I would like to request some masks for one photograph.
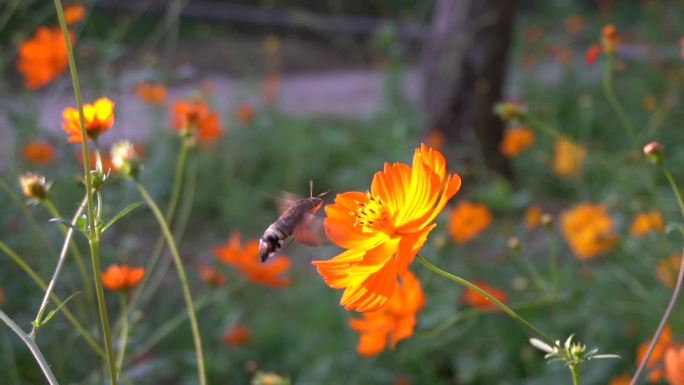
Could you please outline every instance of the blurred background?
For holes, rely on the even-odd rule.
[[[336,247],[309,248],[293,244],[282,250],[293,262],[286,289],[254,286],[216,259],[215,250],[237,232],[244,242],[257,239],[278,216],[277,201],[285,192],[308,197],[310,180],[314,181],[314,194],[331,189],[328,203],[336,193],[368,190],[373,175],[386,162],[409,162],[414,149],[422,142],[441,150],[465,183],[453,203],[469,201],[486,205],[493,219],[472,242],[457,242],[448,232],[450,220],[445,213],[422,253],[449,271],[496,286],[537,325],[561,339],[574,332],[584,343],[624,358],[585,366],[583,384],[604,384],[634,371],[637,347],[650,337],[669,295],[667,269],[655,267],[678,251],[681,240],[661,228],[643,239],[630,236],[630,224],[636,213],[658,208],[667,221],[679,221],[676,201],[655,169],[640,158],[640,146],[654,138],[667,145],[675,177],[684,177],[684,153],[676,147],[681,141],[682,54],[679,37],[684,36],[684,2],[676,0],[592,1],[433,0],[343,1],[96,0],[64,3],[83,6],[83,16],[71,27],[85,101],[107,96],[116,103],[116,124],[98,140],[104,153],[115,140],[131,139],[143,154],[142,180],[164,208],[170,197],[181,140],[171,126],[174,102],[202,98],[220,116],[221,138],[200,144],[189,152],[174,231],[191,274],[193,293],[204,303],[199,316],[205,341],[211,384],[249,384],[257,371],[273,371],[299,384],[570,384],[562,364],[545,364],[541,354],[528,345],[526,332],[504,316],[462,302],[462,289],[431,275],[420,266],[411,267],[422,280],[427,300],[412,338],[374,358],[356,354],[357,335],[346,324],[354,315],[337,306],[340,293],[326,287],[309,262],[337,255]],[[66,142],[61,126],[62,110],[75,104],[66,66],[42,85],[31,85],[21,65],[22,47],[40,28],[57,26],[53,2],[33,0],[0,0],[0,174],[3,191],[0,208],[0,239],[20,254],[46,279],[53,271],[36,239],[36,226],[49,244],[60,245],[60,232],[43,209],[23,204],[16,179],[26,170],[41,172],[52,182],[51,199],[66,218],[74,211],[83,188],[74,180],[80,169],[79,147]],[[135,384],[194,384],[195,378],[192,344],[185,320],[177,317],[182,301],[174,272],[163,270],[155,276],[157,288],[131,316],[131,352],[126,373]],[[590,262],[577,258],[560,235],[559,213],[581,202],[601,203],[609,212],[619,243],[607,254]],[[97,361],[60,315],[41,333],[41,347],[64,383],[98,384]],[[159,234],[152,216],[140,209],[104,238],[103,266],[123,262],[145,266]],[[5,257],[0,258],[0,307],[28,326],[42,293]],[[601,28],[613,23],[620,35],[612,85],[637,133],[636,143],[626,136],[605,94],[605,64],[588,58],[587,49],[601,42]],[[505,155],[500,144],[511,125],[494,114],[495,104],[505,99],[523,105],[536,117],[534,146],[520,156]],[[41,378],[28,352],[4,329],[0,329],[0,384],[39,383]],[[553,171],[557,134],[549,135],[546,127],[581,144],[588,154],[579,171],[567,178]],[[112,214],[139,198],[132,187],[113,177],[104,192],[105,211]],[[527,225],[523,215],[533,205],[553,218],[546,228]],[[77,290],[75,268],[69,265],[57,290],[65,297]],[[52,149],[38,161],[26,148],[37,140]],[[228,280],[211,282],[200,272],[209,266]],[[562,266],[559,277],[550,278],[551,254]],[[680,310],[673,320],[673,333],[684,318]],[[250,332],[229,338],[237,325]],[[523,252],[511,247],[511,237],[521,244]],[[116,300],[110,302],[116,320]],[[97,326],[89,313],[93,334]]]

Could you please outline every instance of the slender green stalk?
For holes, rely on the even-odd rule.
[[[49,365],[38,347],[32,339],[9,317],[0,309],[0,318],[28,347],[44,374],[50,385],[60,385],[51,370]]]
[[[677,279],[671,298],[652,339],[650,343],[647,351],[631,380],[630,385],[636,385],[650,358],[666,326],[670,316],[681,294],[682,286],[684,286],[684,249],[683,251]],[[660,166],[673,191],[677,200],[683,219],[684,217],[684,201],[675,180],[668,169],[664,164]]]
[[[628,136],[633,145],[636,146],[636,139],[635,130],[627,116],[626,112],[614,92],[613,85],[614,55],[609,53],[606,57],[603,80],[602,84],[604,93],[609,103],[616,114]]]
[[[87,204],[89,239],[93,272],[95,280],[97,301],[108,367],[112,385],[117,385],[117,372],[114,359],[109,323],[102,282],[101,274],[99,230],[96,223],[92,181],[91,176],[90,151],[88,143],[88,135],[86,130],[82,95],[69,31],[65,21],[63,9],[60,0],[54,0],[60,27],[64,36],[70,71],[79,118],[82,141],[82,153],[84,161],[84,172],[85,192]]]
[[[579,366],[577,365],[571,365],[569,368],[571,372],[572,377],[573,385],[579,385],[581,384],[580,380],[579,371]]]
[[[126,293],[120,293],[121,314],[122,326],[119,337],[119,349],[116,362],[118,370],[122,372],[123,370],[123,364],[125,356],[129,330],[128,321],[128,311],[126,297]]]
[[[540,130],[555,139],[562,137],[561,133],[553,127],[546,123],[538,119],[531,115],[528,114],[523,117],[522,121],[527,124],[531,126]]]
[[[174,263],[176,267],[186,305],[188,315],[191,327],[197,359],[199,381],[200,385],[206,385],[206,377],[204,363],[204,354],[202,348],[202,342],[199,328],[195,313],[193,301],[184,267],[181,258],[170,230],[165,220],[161,211],[155,202],[148,193],[142,184],[137,183],[137,188],[143,199],[152,211],[165,237],[171,253]]]
[[[72,227],[67,230],[61,251],[51,279],[45,292],[44,296],[33,323],[33,327],[29,335],[34,339],[37,329],[41,326],[43,315],[47,307],[50,296],[53,292],[66,258],[67,251],[71,242],[74,230],[73,227],[83,211],[85,202],[82,201],[75,213],[70,223]]]
[[[475,291],[490,301],[502,311],[518,322],[526,328],[533,334],[550,346],[556,346],[556,342],[547,336],[533,325],[519,315],[512,309],[495,298],[483,289],[467,280],[447,272],[433,265],[423,257],[420,255],[415,256],[422,264],[435,273],[458,284]]]
[[[172,222],[180,196],[182,184],[184,176],[185,164],[187,159],[189,147],[188,139],[183,138],[177,159],[171,194],[164,217],[166,222],[170,224]],[[165,236],[161,234],[156,242],[152,253],[145,268],[147,273],[140,284],[135,290],[129,303],[129,313],[134,310],[141,298],[155,270],[165,246]]]
[[[61,309],[61,311],[79,334],[83,337],[86,342],[100,357],[104,358],[105,356],[104,352],[89,333],[79,322],[73,314],[63,302],[56,294],[52,293],[50,297],[54,304]],[[10,257],[10,259],[32,279],[42,290],[46,291],[48,286],[46,282],[17,254],[4,243],[0,240],[0,250]]]
[[[88,302],[93,304],[95,299],[91,289],[91,284],[82,255],[75,241],[71,240],[69,243],[70,250],[73,255],[79,271]],[[42,202],[49,214],[54,218],[62,218],[60,213],[49,198],[45,198]],[[67,235],[69,230],[67,226],[59,225],[65,238]],[[85,200],[80,204],[82,208],[85,204]]]

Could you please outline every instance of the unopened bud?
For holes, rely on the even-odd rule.
[[[290,381],[277,374],[270,372],[257,372],[251,383],[253,385],[289,385]]]
[[[602,45],[604,52],[608,55],[612,55],[617,51],[618,37],[617,30],[614,25],[605,25],[602,30]]]
[[[553,217],[552,215],[548,213],[543,213],[540,218],[540,222],[545,228],[549,229],[552,227],[553,223]]]
[[[656,141],[652,141],[643,147],[643,152],[645,156],[655,164],[659,165],[662,164],[662,159],[664,148],[662,144]]]
[[[111,149],[111,162],[114,169],[123,175],[135,179],[139,176],[140,167],[138,162],[139,158],[138,154],[133,144],[128,141],[119,141],[114,144]]]
[[[522,119],[527,113],[526,109],[523,105],[513,102],[500,102],[495,105],[494,109],[494,113],[498,116],[505,121],[518,121]]]
[[[511,250],[516,252],[520,251],[521,247],[521,245],[520,240],[516,237],[512,237],[507,240],[507,245]]]
[[[28,200],[42,200],[46,198],[52,183],[46,181],[45,177],[35,173],[27,172],[20,176],[19,181],[23,194]]]

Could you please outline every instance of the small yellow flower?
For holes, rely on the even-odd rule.
[[[586,157],[586,150],[567,137],[562,137],[556,141],[555,154],[553,162],[553,168],[554,174],[563,179],[569,178],[577,175],[582,172],[584,161]]]
[[[664,228],[664,221],[660,212],[656,210],[652,210],[654,211],[638,213],[635,217],[630,228],[630,235],[637,237],[642,237],[651,232],[661,232]]]

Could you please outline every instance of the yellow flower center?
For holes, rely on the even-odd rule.
[[[372,196],[370,193],[366,193],[368,200],[364,202],[357,202],[358,206],[354,214],[356,215],[354,226],[360,226],[363,233],[369,233],[379,231],[390,233],[392,228],[389,213],[379,197]]]

